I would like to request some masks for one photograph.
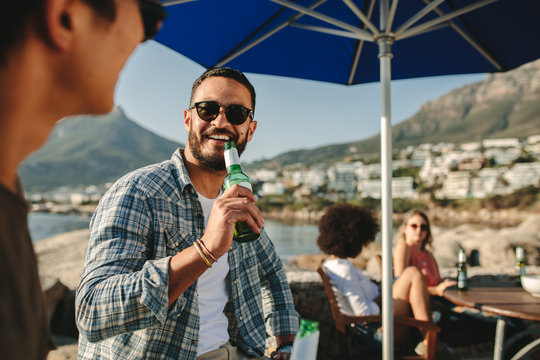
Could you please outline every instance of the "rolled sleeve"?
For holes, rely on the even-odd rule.
[[[299,327],[300,317],[295,309],[292,295],[281,260],[276,254],[274,246],[265,233],[263,234],[257,247],[258,251],[259,267],[262,289],[263,300],[266,322],[269,334],[274,336],[290,334],[296,334]]]
[[[149,261],[147,254],[152,252],[152,239],[151,214],[146,205],[144,197],[131,183],[125,186],[118,186],[107,193],[100,203],[91,223],[92,231],[82,281],[78,288],[76,298],[76,315],[78,330],[90,341],[99,341],[117,335],[163,324],[167,318],[169,311],[168,305],[169,257]]]

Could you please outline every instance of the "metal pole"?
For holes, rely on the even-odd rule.
[[[382,280],[383,349],[383,360],[393,360],[393,311],[392,288],[393,277],[392,264],[392,202],[391,183],[392,179],[391,118],[391,60],[392,56],[391,47],[394,39],[386,34],[378,38],[380,67],[381,101],[382,112],[381,117],[381,212],[382,257],[383,259]],[[388,0],[381,0],[381,33],[385,33],[389,11]]]
[[[505,328],[506,324],[506,320],[503,316],[499,316],[497,320],[495,340],[494,349],[494,354],[493,359],[496,360],[502,360],[503,356],[503,348]]]

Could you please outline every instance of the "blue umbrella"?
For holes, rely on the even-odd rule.
[[[505,71],[540,57],[540,0],[408,0],[400,3],[395,0],[163,0],[169,14],[156,40],[206,67],[227,66],[247,72],[301,78],[350,85],[380,81],[382,101],[381,128],[382,201],[383,299],[383,355],[385,359],[392,359],[392,311],[391,174],[391,139],[390,80],[442,75]],[[392,72],[389,64],[394,56],[395,60]]]

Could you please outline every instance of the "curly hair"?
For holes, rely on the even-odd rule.
[[[423,211],[419,210],[412,210],[406,214],[404,218],[401,230],[401,235],[403,240],[406,240],[405,230],[408,224],[410,219],[414,216],[419,216],[423,218],[426,223],[427,227],[426,236],[422,242],[421,249],[424,250],[430,250],[431,246],[433,240],[430,226],[430,222],[428,217]]]
[[[317,244],[323,253],[341,258],[355,257],[359,255],[363,247],[373,241],[379,230],[378,222],[373,212],[369,208],[345,204],[331,206],[327,209],[319,221],[319,235],[317,239]]]

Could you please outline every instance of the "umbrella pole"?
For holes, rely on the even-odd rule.
[[[381,217],[382,253],[383,257],[382,282],[383,350],[383,360],[393,360],[393,308],[392,287],[393,281],[392,258],[392,194],[391,190],[392,180],[391,113],[391,60],[392,56],[391,47],[394,39],[386,34],[377,39],[379,47],[381,98],[381,104],[382,108],[381,119]]]

